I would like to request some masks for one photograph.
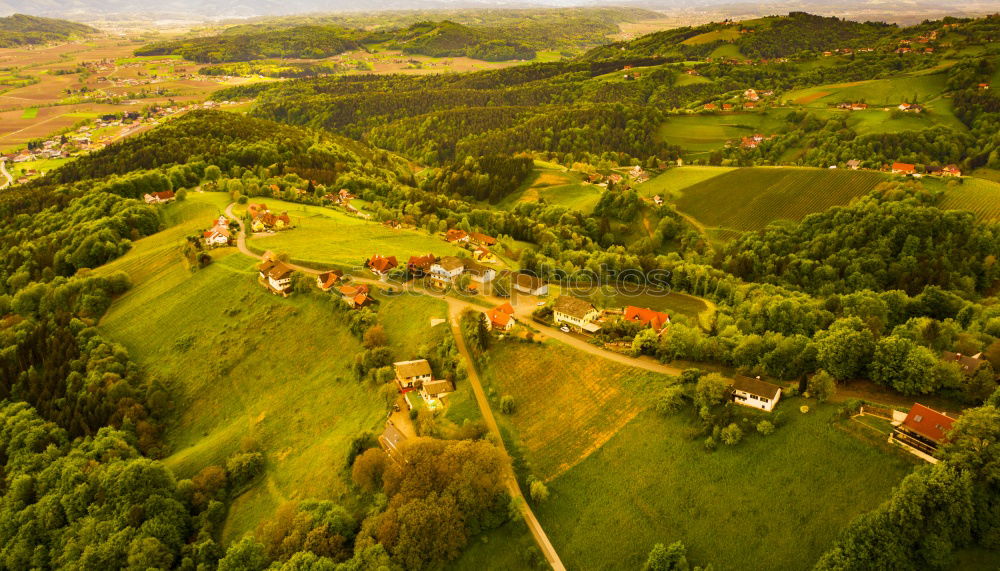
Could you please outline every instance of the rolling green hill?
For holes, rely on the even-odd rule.
[[[19,14],[14,14],[7,17],[0,18],[0,47],[13,47],[23,45],[34,45],[62,41],[97,33],[96,29],[90,26],[70,21]]]

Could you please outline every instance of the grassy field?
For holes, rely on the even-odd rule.
[[[501,416],[498,420],[507,427],[514,430],[530,466],[530,472],[543,480],[550,480],[567,471],[599,448],[644,408],[644,395],[649,387],[663,386],[667,377],[618,364],[553,341],[542,343],[524,343],[510,341],[497,344],[488,351],[483,369],[483,377],[492,398],[497,401],[503,395],[511,395],[516,403],[516,413],[510,417]]]
[[[664,197],[665,199],[679,195],[683,189],[693,185],[734,170],[732,167],[688,166],[672,168],[640,185],[637,190],[643,197],[651,197],[658,194]]]
[[[21,117],[23,119],[33,119],[37,117],[39,109],[36,107],[30,107],[23,110]]]
[[[722,148],[727,141],[756,133],[768,135],[783,132],[786,125],[779,116],[766,113],[728,113],[719,115],[699,115],[672,117],[659,128],[657,135],[668,143],[674,144],[693,154],[705,153]]]
[[[543,201],[548,204],[563,206],[574,210],[578,210],[586,214],[592,213],[601,196],[602,188],[584,182],[585,174],[574,171],[565,171],[560,167],[551,168],[542,163],[537,168],[523,189],[508,196],[500,203],[500,207],[510,207],[519,202],[536,202]]]
[[[800,220],[808,214],[825,210],[832,206],[846,204],[852,199],[865,194],[886,177],[878,173],[865,171],[795,168],[744,168],[731,171],[688,187],[676,201],[677,209],[693,217],[707,227],[737,231],[758,230],[777,220]]]
[[[945,90],[946,74],[941,73],[930,75],[910,75],[884,79],[824,85],[790,91],[783,96],[783,101],[811,107],[824,107],[841,102],[850,101],[863,101],[872,106],[896,106],[905,101],[911,101],[916,97],[919,102],[924,103],[939,96]]]
[[[255,282],[254,261],[230,248],[214,250],[215,263],[195,272],[188,269],[178,249],[185,236],[210,221],[227,202],[224,194],[192,193],[187,201],[166,206],[161,212],[168,229],[137,242],[129,253],[100,271],[127,271],[136,285],[116,302],[99,326],[112,339],[121,342],[152,377],[166,384],[173,399],[173,414],[164,437],[174,452],[164,460],[179,478],[189,477],[208,464],[220,464],[252,438],[267,455],[266,476],[232,504],[222,538],[227,542],[252,529],[286,499],[322,498],[349,501],[343,470],[349,441],[365,430],[379,430],[386,408],[380,389],[354,380],[350,367],[361,345],[332,312],[324,296],[294,296],[285,300],[269,294]],[[425,297],[402,296],[383,300],[378,307],[395,356],[410,357],[421,345],[438,343],[448,332],[443,326],[430,330],[429,319],[446,314],[443,302]]]
[[[703,33],[684,40],[681,44],[686,45],[698,45],[718,41],[732,41],[738,39],[740,36],[739,30],[735,26]]]
[[[456,254],[459,250],[439,237],[430,235],[420,230],[390,229],[377,222],[366,221],[332,209],[271,200],[266,200],[267,207],[276,212],[287,211],[294,224],[294,229],[269,236],[256,236],[248,239],[248,246],[256,250],[268,250],[288,253],[294,261],[315,264],[327,264],[343,266],[360,266],[364,260],[375,254],[392,255],[405,261],[409,256],[433,253],[440,256]]]
[[[876,506],[914,465],[901,453],[887,453],[830,425],[833,406],[821,406],[805,415],[798,413],[799,398],[778,404],[786,422],[771,436],[748,435],[738,446],[706,453],[700,439],[693,439],[693,423],[683,415],[664,418],[647,411],[639,415],[596,452],[548,485],[552,497],[535,510],[566,566],[572,569],[638,569],[655,543],[685,542],[692,564],[711,564],[718,570],[747,569],[776,570],[809,569],[851,518]]]

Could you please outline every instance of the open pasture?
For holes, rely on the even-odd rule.
[[[441,237],[431,235],[422,230],[388,228],[377,222],[363,220],[333,209],[285,202],[270,199],[262,201],[274,212],[287,211],[295,228],[271,235],[259,235],[248,238],[248,247],[262,252],[266,250],[288,253],[293,260],[311,264],[327,264],[352,267],[360,265],[374,254],[389,256],[394,255],[404,263],[409,256],[431,253],[441,256],[457,254],[461,249],[448,243]]]
[[[639,569],[654,544],[684,541],[692,565],[711,565],[721,571],[744,569],[778,570],[809,569],[850,520],[888,498],[891,490],[913,467],[913,461],[901,453],[888,453],[829,424],[835,407],[795,398],[779,402],[783,420],[775,433],[765,438],[755,433],[753,423],[743,424],[745,439],[732,448],[721,444],[717,451],[706,452],[689,409],[667,418],[647,410],[631,421],[604,446],[549,484],[550,498],[535,511],[568,569]],[[808,403],[812,411],[801,415],[797,406]]]

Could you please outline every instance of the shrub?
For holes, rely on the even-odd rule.
[[[773,433],[775,429],[774,424],[767,420],[761,420],[756,426],[756,431],[762,435],[769,435]]]
[[[226,462],[226,470],[232,490],[238,491],[249,483],[256,477],[263,472],[265,464],[264,454],[258,452],[250,452],[246,453],[241,453],[230,457]]]
[[[664,416],[676,413],[682,407],[684,400],[684,388],[678,385],[673,385],[666,388],[656,402],[654,406],[655,411]]]
[[[549,496],[549,491],[543,482],[539,480],[534,480],[530,483],[529,492],[531,498],[534,502],[539,503],[546,501]]]
[[[501,398],[500,405],[500,409],[503,414],[510,415],[515,412],[515,403],[513,397],[509,395],[505,395]]]
[[[836,384],[835,380],[830,374],[823,370],[819,370],[816,374],[809,378],[807,386],[809,392],[812,397],[816,398],[818,402],[822,403],[832,397],[836,390]]]
[[[715,438],[709,435],[704,442],[704,446],[706,450],[711,451],[715,450],[717,445]]]
[[[743,436],[742,430],[736,423],[732,423],[721,430],[721,438],[724,443],[731,446],[740,442]]]

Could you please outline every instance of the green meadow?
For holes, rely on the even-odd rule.
[[[745,439],[735,446],[706,452],[687,410],[667,419],[647,411],[638,415],[597,451],[549,484],[550,498],[535,511],[568,569],[639,569],[653,544],[684,541],[691,564],[711,564],[719,571],[744,569],[783,570],[810,568],[850,520],[888,498],[892,488],[912,469],[914,463],[901,452],[886,451],[843,431],[831,422],[835,407],[795,398],[782,401],[778,406],[782,420],[776,432],[766,438],[755,433],[751,422],[744,425]],[[812,411],[801,414],[797,406],[808,403]]]
[[[784,120],[776,114],[764,113],[726,113],[722,114],[681,116],[672,117],[658,128],[657,135],[666,142],[677,145],[695,155],[703,154],[723,148],[728,141],[757,133],[768,135],[783,132],[787,126]]]
[[[680,194],[685,188],[731,171],[735,167],[687,166],[671,168],[637,187],[638,192],[645,197],[652,197],[660,194],[665,200]]]
[[[392,255],[404,260],[410,256],[431,253],[441,256],[454,255],[461,250],[437,236],[433,236],[422,230],[389,228],[377,222],[363,220],[333,209],[285,202],[270,199],[264,201],[273,212],[287,211],[293,222],[293,229],[271,235],[255,236],[248,239],[247,246],[256,251],[271,251],[288,253],[293,261],[315,265],[326,264],[347,267],[360,266],[364,260],[375,254],[388,256]]]
[[[592,213],[600,198],[603,189],[595,185],[584,182],[586,174],[574,171],[564,170],[560,167],[547,167],[546,163],[536,162],[536,169],[522,189],[506,197],[500,204],[500,208],[508,208],[519,202],[543,202],[547,204],[562,206],[588,214]]]
[[[946,90],[946,73],[919,75],[915,74],[883,79],[823,85],[789,91],[781,98],[784,102],[813,107],[823,108],[842,102],[864,102],[874,107],[896,107],[902,102],[917,102],[929,105],[933,111],[935,104],[931,101],[941,95]]]
[[[296,295],[285,299],[269,294],[257,282],[254,260],[229,247],[213,251],[214,262],[202,270],[190,270],[179,250],[186,236],[209,224],[226,204],[227,195],[191,193],[189,200],[162,207],[166,230],[136,242],[129,253],[100,270],[104,272],[123,270],[131,275],[135,286],[115,302],[99,326],[111,338],[123,344],[152,378],[166,385],[174,399],[165,437],[173,452],[163,461],[181,478],[190,477],[208,465],[223,464],[230,455],[251,446],[264,452],[267,460],[266,475],[231,504],[222,539],[228,542],[253,529],[284,501],[322,497],[350,503],[345,464],[350,440],[366,431],[380,431],[387,407],[381,388],[356,381],[351,369],[355,355],[363,350],[360,341],[347,330],[343,316],[332,311],[328,294]],[[377,307],[395,358],[404,359],[439,343],[451,333],[444,324],[431,329],[430,318],[447,316],[444,302],[426,297],[404,296],[382,299]]]

